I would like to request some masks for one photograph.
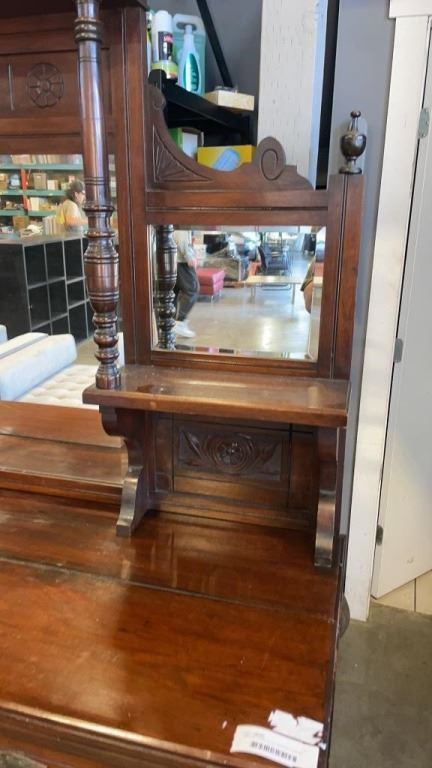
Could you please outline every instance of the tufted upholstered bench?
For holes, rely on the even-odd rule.
[[[25,402],[76,407],[93,408],[98,406],[84,405],[82,401],[82,391],[93,384],[97,366],[76,364],[77,352],[75,341],[71,334],[49,336],[42,333],[27,333],[0,344],[0,400],[17,400]],[[119,364],[124,365],[123,336],[119,334]]]

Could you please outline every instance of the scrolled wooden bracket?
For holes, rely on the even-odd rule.
[[[334,559],[336,524],[337,469],[338,439],[338,429],[318,428],[317,433],[319,472],[319,492],[316,527],[315,552],[314,562],[316,566],[328,568],[334,564]]]
[[[347,132],[343,134],[340,140],[341,151],[345,158],[345,163],[338,171],[343,174],[362,174],[362,169],[356,165],[357,160],[365,151],[367,139],[366,135],[360,132],[358,126],[358,121],[361,116],[361,112],[353,110],[351,113],[351,121]]]
[[[85,272],[90,303],[94,311],[93,324],[95,328],[94,339],[97,346],[96,357],[100,363],[96,375],[96,386],[103,389],[117,388],[120,384],[120,376],[117,364],[118,354],[117,317],[116,312],[119,296],[119,259],[113,243],[114,232],[109,225],[109,220],[114,208],[110,200],[107,146],[106,142],[100,55],[102,40],[102,29],[99,17],[99,0],[76,0],[77,17],[75,23],[75,38],[78,48],[80,106],[82,130],[84,171],[86,194],[84,209],[88,217],[88,247],[84,257]]]
[[[123,437],[128,455],[128,468],[123,483],[120,511],[116,526],[117,535],[121,536],[130,537],[138,526],[148,510],[150,505],[150,498],[147,465],[144,459],[143,450],[139,432],[135,412],[101,407],[102,424],[108,435]]]

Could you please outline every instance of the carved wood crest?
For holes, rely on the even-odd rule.
[[[204,470],[216,470],[224,474],[239,475],[262,474],[275,478],[279,478],[281,474],[281,442],[275,439],[265,438],[257,439],[245,433],[216,434],[204,435],[183,429],[180,433],[180,460],[182,464],[192,468]]]
[[[164,115],[165,99],[161,91],[155,85],[147,85],[150,120],[152,127],[152,140],[149,149],[151,153],[149,166],[152,171],[153,183],[158,187],[173,188],[186,184],[188,189],[192,189],[195,184],[211,191],[227,189],[262,190],[274,189],[311,190],[309,182],[298,174],[294,166],[287,166],[283,148],[277,140],[269,137],[262,140],[256,149],[252,163],[243,164],[234,171],[224,172],[205,167],[186,155],[173,141],[168,131]]]

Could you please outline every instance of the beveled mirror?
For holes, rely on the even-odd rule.
[[[175,324],[174,329],[176,351],[291,360],[317,361],[326,232],[325,227],[305,226],[274,227],[269,225],[236,227],[219,226],[176,228],[172,234],[176,249],[176,279],[174,287]],[[153,340],[154,347],[163,349],[169,346],[164,336],[158,333],[164,302],[158,291],[158,263],[156,257],[156,231],[152,228],[149,239],[152,246],[153,308],[156,327]]]

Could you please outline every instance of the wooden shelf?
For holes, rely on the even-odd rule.
[[[104,406],[128,408],[138,410],[233,418],[317,426],[340,427],[346,425],[347,417],[349,385],[346,381],[295,377],[269,376],[261,374],[231,374],[219,371],[214,372],[138,365],[123,367],[120,390],[104,390],[91,387],[84,391],[84,402]]]
[[[0,171],[18,171],[22,169],[27,170],[37,170],[68,171],[72,171],[74,170],[82,172],[83,168],[82,164],[65,164],[23,163],[21,164],[2,164],[0,167]]]
[[[64,190],[32,189],[28,188],[26,190],[20,189],[14,189],[4,190],[0,191],[0,196],[40,196],[44,197],[55,196],[60,197],[64,196]]]
[[[149,82],[161,90],[166,100],[165,114],[168,127],[193,127],[210,134],[225,132],[232,134],[240,134],[242,143],[251,143],[251,116],[236,113],[218,106],[198,95],[187,91],[167,78],[162,70],[155,70],[150,73]]]

